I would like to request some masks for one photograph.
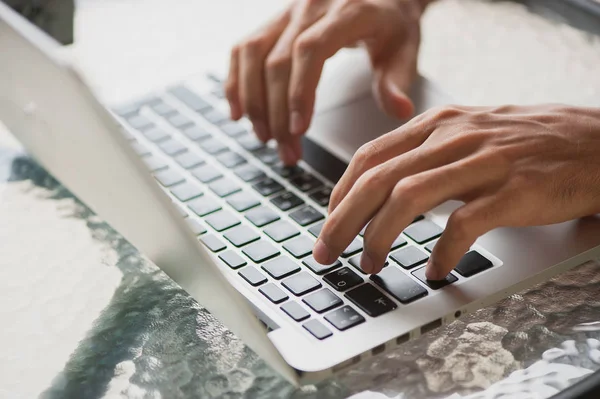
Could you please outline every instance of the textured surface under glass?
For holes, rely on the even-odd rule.
[[[593,261],[433,332],[390,353],[357,366],[336,379],[296,390],[281,379],[224,327],[100,219],[95,216],[20,150],[5,132],[0,132],[0,293],[0,398],[124,398],[343,398],[363,392],[364,397],[443,398],[453,394],[491,399],[507,392],[522,392],[524,397],[546,397],[600,366],[600,263]],[[543,19],[514,4],[448,0],[433,6],[424,19],[421,70],[466,104],[555,102],[600,105],[600,39]],[[78,43],[72,50],[108,99],[154,87],[158,75],[160,84],[172,82],[192,72],[197,56],[190,48],[207,27],[193,25],[193,10],[208,6],[202,0],[182,1],[175,10],[162,1],[130,1],[116,2],[81,1],[77,27]],[[178,35],[155,32],[140,33],[159,20],[165,24],[182,23]],[[239,32],[249,31],[252,18],[260,13],[249,13],[239,20]],[[222,1],[213,12],[227,12],[235,1]],[[116,32],[135,28],[137,33],[118,39]],[[106,56],[108,47],[123,54],[118,60]],[[123,63],[129,65],[131,73],[123,73]],[[138,12],[124,15],[143,3]]]

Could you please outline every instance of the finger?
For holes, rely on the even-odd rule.
[[[265,60],[268,54],[289,22],[290,14],[289,10],[278,17],[261,31],[250,38],[240,45],[239,64],[239,90],[243,112],[247,114],[259,139],[266,141],[271,137],[268,126],[268,108],[265,89],[264,68],[263,70]]]
[[[373,63],[374,78],[373,83],[373,91],[378,102],[382,110],[389,115],[401,119],[407,119],[413,115],[415,110],[413,102],[407,95],[411,87],[417,76],[417,62],[419,42],[415,41],[406,41],[399,46],[396,51],[389,51],[384,57],[376,59]]]
[[[436,244],[426,267],[426,277],[430,280],[440,280],[445,278],[480,236],[497,227],[504,225],[508,210],[504,202],[496,194],[485,197],[479,198],[465,205],[453,212],[449,218],[444,232]]]
[[[422,214],[451,199],[461,199],[469,196],[474,192],[481,192],[494,185],[504,177],[504,171],[500,168],[489,165],[483,165],[477,157],[471,157],[408,177],[398,182],[384,204],[367,226],[364,236],[364,249],[361,259],[361,267],[365,272],[375,274],[381,271],[393,243],[404,229],[409,226],[416,216]]]
[[[398,128],[362,146],[354,155],[347,169],[332,191],[329,207],[329,213],[333,212],[338,205],[345,197],[358,179],[368,170],[397,156],[421,146],[438,126],[443,121],[454,116],[460,115],[460,109],[453,106],[448,106],[430,110],[413,118]]]
[[[289,129],[288,90],[292,64],[292,49],[297,36],[325,14],[324,2],[306,2],[298,3],[288,25],[266,59],[265,68],[265,74],[269,115],[269,129],[273,138],[277,141],[280,157],[285,165],[294,165],[299,159],[298,153],[295,149],[295,145],[291,143],[291,137]]]
[[[231,51],[228,77],[225,86],[225,92],[230,108],[230,116],[232,120],[238,120],[242,115],[242,109],[239,96],[239,82],[238,78],[239,74],[239,47],[235,46]]]
[[[348,194],[335,210],[330,214],[323,227],[313,253],[316,261],[325,264],[331,264],[351,242],[384,204],[395,186],[400,180],[413,175],[448,164],[462,157],[462,152],[447,146],[418,148],[391,160],[370,170],[359,178],[353,186]]]
[[[341,7],[332,7],[326,15],[301,34],[295,42],[292,60],[292,67],[289,91],[290,123],[290,130],[292,134],[297,135],[303,134],[308,128],[313,113],[316,89],[320,78],[325,61],[342,48],[353,44],[362,39],[371,35],[376,29],[377,24],[376,13],[370,12],[361,13],[361,8],[368,2],[340,2]]]

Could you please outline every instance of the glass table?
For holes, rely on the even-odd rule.
[[[443,398],[450,397],[495,398],[503,393],[522,398],[548,397],[600,367],[600,261],[590,262],[428,334],[320,384],[296,389],[284,381],[229,331],[30,158],[6,131],[0,129],[0,293],[0,397],[85,398],[287,398],[344,398],[354,395],[361,398]],[[424,18],[421,71],[444,86],[462,102],[474,104],[509,102],[527,103],[555,101],[598,106],[600,97],[600,39],[555,22],[546,21],[516,4],[447,0],[433,6]],[[110,32],[104,37],[99,19],[112,15],[111,30],[129,29],[168,9],[167,2],[148,1],[136,16],[122,14],[140,2],[101,2],[86,0],[79,3],[78,42],[69,51],[76,53],[105,97],[111,99],[150,85],[150,72],[135,81],[134,73],[153,57],[148,49],[166,50],[169,40],[184,40],[175,35],[165,42],[153,43],[151,35],[124,39],[120,45]],[[192,66],[179,64],[194,58],[191,54],[170,55],[178,65],[165,64],[161,80],[168,84],[177,73],[192,72]],[[139,55],[124,54],[132,72],[115,75],[119,61],[105,57],[99,44],[103,39],[112,52],[138,51]],[[205,1],[188,1],[166,18],[170,24],[196,10],[209,7]],[[227,13],[233,1],[224,1],[212,11]],[[264,15],[259,9],[248,17]]]

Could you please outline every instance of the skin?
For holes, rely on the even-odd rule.
[[[363,45],[369,54],[374,75],[373,91],[382,109],[388,114],[405,120],[414,114],[414,106],[405,93],[409,88],[416,75],[420,33],[419,20],[426,1],[404,0],[296,0],[283,13],[235,46],[231,52],[230,69],[225,88],[232,119],[236,120],[245,115],[249,118],[259,139],[266,141],[276,139],[281,159],[287,165],[294,165],[301,157],[300,137],[308,128],[313,115],[316,89],[325,61],[343,47]]]
[[[426,275],[430,280],[444,279],[478,237],[495,228],[506,226],[533,226],[557,223],[600,213],[600,109],[549,104],[534,106],[472,107],[450,106],[430,110],[391,132],[363,146],[356,154],[332,193],[327,220],[313,250],[314,259],[323,264],[332,264],[366,224],[361,267],[365,272],[375,274],[381,270],[393,242],[415,217],[448,200],[462,201],[463,205],[453,212],[427,264]],[[359,43],[369,52],[373,69],[373,91],[385,113],[402,118],[411,116],[415,108],[405,94],[416,74],[419,39],[419,20],[428,0],[296,0],[284,13],[233,49],[226,90],[233,120],[248,115],[260,140],[276,139],[283,163],[293,165],[302,157],[299,137],[308,128],[313,111],[316,87],[325,61],[341,48]]]

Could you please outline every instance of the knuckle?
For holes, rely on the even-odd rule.
[[[265,66],[267,73],[276,73],[282,71],[288,71],[291,67],[291,57],[287,55],[272,54],[267,57],[265,62]]]
[[[377,167],[376,169],[372,169],[366,172],[358,179],[357,184],[358,187],[361,192],[369,192],[372,190],[377,190],[381,189],[385,186],[386,180],[384,175]]]
[[[315,36],[310,35],[302,34],[295,41],[293,46],[294,48],[294,55],[300,57],[305,57],[310,55],[319,48],[320,40]]]
[[[395,206],[407,211],[410,212],[417,208],[418,202],[420,195],[422,185],[420,179],[413,177],[408,177],[401,180],[394,188],[390,197]]]
[[[472,235],[475,216],[469,211],[462,208],[452,213],[448,220],[448,225],[446,230],[452,232],[452,238],[460,240],[463,239],[468,239]]]
[[[226,83],[225,86],[225,94],[228,99],[233,99],[237,98],[237,82],[235,78],[229,78]]]
[[[463,114],[463,110],[462,110],[457,106],[449,105],[446,105],[433,108],[427,112],[428,117],[432,120],[436,122],[443,122],[443,121],[455,118]]]
[[[246,39],[241,43],[239,47],[241,52],[244,52],[250,56],[256,55],[260,52],[263,47],[265,40],[261,35],[255,35],[257,36],[252,36]]]
[[[380,156],[383,149],[379,143],[375,140],[367,143],[363,145],[358,149],[353,158],[353,161],[357,167],[361,170],[369,169],[373,162]]]

